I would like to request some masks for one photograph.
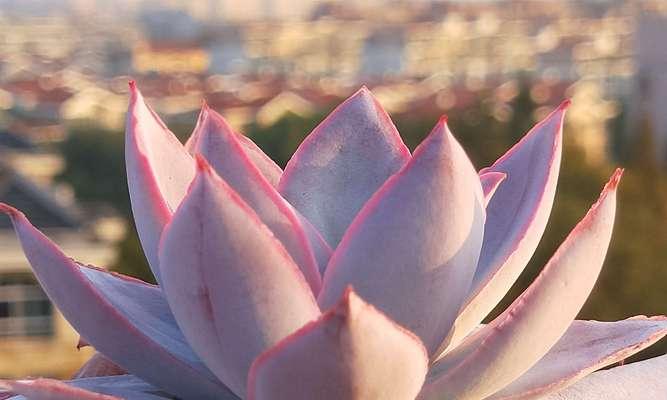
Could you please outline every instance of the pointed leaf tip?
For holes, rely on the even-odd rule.
[[[364,204],[387,179],[401,168],[410,158],[410,154],[389,116],[368,89],[362,87],[327,116],[300,145],[288,163],[278,185],[280,193],[322,233],[325,240],[335,248],[348,226]]]
[[[337,304],[334,305],[330,311],[332,313],[339,316],[344,317],[348,317],[353,312],[351,302],[359,302],[360,300],[359,296],[355,293],[352,285],[348,285],[342,295]]]
[[[605,187],[606,190],[616,190],[624,173],[624,168],[616,168]]]
[[[608,181],[604,186],[599,196],[597,201],[591,206],[586,215],[585,219],[597,209],[610,193],[615,193],[617,189],[624,172],[624,168],[616,168],[616,169]]]
[[[571,99],[565,99],[565,100],[561,102],[562,103],[558,106],[557,110],[563,111],[567,110],[570,106],[572,102]]]
[[[5,203],[0,202],[0,212],[4,213],[5,214],[10,218],[13,220],[17,217],[19,217],[23,215],[23,213],[17,209]]]

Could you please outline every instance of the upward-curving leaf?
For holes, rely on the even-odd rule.
[[[467,340],[450,354],[446,354],[439,362],[448,367],[442,368],[435,364],[428,384],[420,397],[425,400],[452,398],[459,400],[481,399],[494,393],[511,383],[537,363],[562,336],[583,305],[594,285],[602,266],[611,237],[616,207],[616,189],[623,171],[617,170],[605,187],[598,201],[572,231],[530,287],[519,296],[506,311]]]
[[[455,346],[483,320],[505,295],[521,273],[533,254],[545,229],[553,205],[561,159],[563,118],[570,101],[567,101],[527,133],[525,137],[490,167],[483,169],[480,173],[483,180],[493,173],[505,173],[506,177],[491,198],[486,209],[487,215],[482,250],[470,293],[449,337],[448,342],[443,343],[441,350]]]
[[[279,185],[281,194],[320,231],[329,245],[335,248],[349,225],[363,205],[386,180],[406,163],[410,156],[390,118],[365,86],[335,109],[301,144],[286,166]]]
[[[135,83],[130,81],[130,101],[126,124],[125,152],[129,191],[134,219],[142,246],[152,271],[159,283],[161,279],[158,262],[158,244],[163,229],[185,194],[195,172],[194,161],[174,135],[145,102]]]
[[[432,355],[449,330],[468,291],[478,257],[483,235],[484,215],[483,194],[477,174],[465,153],[451,133],[443,118],[415,152],[410,162],[381,187],[358,214],[335,251],[325,273],[323,288],[318,300],[323,309],[332,307],[348,285],[352,285],[362,297],[400,324],[418,335]]]
[[[38,280],[46,293],[76,330],[92,345],[119,366],[153,384],[179,396],[206,399],[236,399],[200,361],[189,346],[178,328],[159,288],[132,278],[110,273],[104,270],[80,265],[63,254],[57,246],[31,225],[20,211],[1,203],[0,210],[10,216],[25,253]]]
[[[249,138],[242,133],[233,132],[244,152],[256,168],[261,172],[264,177],[273,187],[277,187],[279,181],[282,174],[282,169]],[[198,141],[199,132],[203,129],[203,125],[209,113],[216,113],[204,102],[195,128],[192,134],[184,146],[192,156],[201,152],[197,150],[196,142]],[[224,157],[224,149],[217,149],[222,152],[215,155],[218,157]]]
[[[203,158],[198,157],[198,171],[189,191],[164,233],[161,243],[160,258],[163,274],[163,289],[176,318],[190,344],[216,375],[238,395],[244,398],[248,370],[255,357],[320,314],[316,301],[302,274],[282,245],[238,194],[216,174]]]
[[[578,381],[594,371],[625,359],[655,343],[667,334],[667,317],[634,317],[626,320],[611,322],[585,321],[574,321],[563,336],[538,363],[511,384],[486,400],[536,400],[541,399],[548,394],[556,392]]]
[[[282,243],[300,268],[314,293],[318,293],[321,285],[320,267],[317,260],[321,258],[323,270],[330,256],[331,251],[314,229],[306,230],[304,226],[308,222],[298,216],[296,211],[280,195],[252,162],[238,139],[239,136],[218,113],[204,106],[200,115],[199,121],[189,143],[192,152],[198,153],[206,159],[217,173],[255,211],[262,221]],[[315,250],[323,251],[324,254],[316,254]]]

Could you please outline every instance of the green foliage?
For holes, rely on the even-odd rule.
[[[145,257],[134,225],[132,221],[128,221],[129,228],[125,237],[118,243],[116,261],[111,267],[115,271],[138,278],[151,283],[156,283],[155,279],[151,272]]]
[[[70,184],[75,190],[77,199],[86,202],[95,202],[100,201],[107,202],[125,214],[129,213],[130,207],[123,153],[124,145],[124,137],[121,133],[92,128],[79,127],[70,131],[67,139],[60,146],[60,150],[66,162],[65,168],[56,179]]]
[[[131,211],[124,159],[124,135],[119,132],[113,132],[92,128],[79,127],[70,131],[67,140],[62,143],[60,149],[66,162],[66,167],[57,179],[70,185],[74,188],[77,198],[84,202],[104,202],[116,208],[127,220],[128,228],[125,238],[118,244],[116,259],[111,268],[120,272],[152,282],[153,279],[140,246],[136,231],[131,220]]]
[[[256,123],[252,123],[245,128],[245,134],[253,140],[261,148],[279,165],[284,168],[290,157],[310,131],[311,132],[326,115],[326,113],[318,114],[305,118],[289,112],[274,124],[268,127],[264,127]]]

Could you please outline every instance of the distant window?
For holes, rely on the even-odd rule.
[[[17,336],[51,336],[54,331],[53,308],[51,303],[31,274],[21,273],[14,273],[10,274],[0,274],[0,337]]]

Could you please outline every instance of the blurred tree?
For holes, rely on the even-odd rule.
[[[326,113],[319,113],[305,118],[292,113],[288,113],[274,124],[270,126],[263,126],[256,123],[249,124],[245,129],[245,134],[253,140],[261,148],[279,165],[284,168],[290,157],[296,150],[299,145],[303,140],[317,125],[326,115]]]
[[[146,259],[144,255],[136,229],[132,220],[128,220],[128,228],[126,236],[118,243],[117,249],[116,262],[110,267],[115,271],[138,278],[151,283],[156,283],[155,279],[151,272]]]
[[[109,268],[153,283],[153,279],[143,254],[131,216],[131,211],[124,159],[124,136],[118,132],[112,132],[89,127],[78,127],[70,131],[67,139],[60,145],[60,149],[66,162],[65,170],[56,178],[71,185],[74,189],[77,198],[84,202],[104,202],[114,207],[127,221],[128,228],[125,237],[118,244],[116,260]]]
[[[124,139],[123,135],[116,132],[112,132],[95,128],[77,127],[70,131],[67,138],[60,146],[60,150],[66,162],[64,169],[56,179],[68,183],[74,188],[77,198],[82,201],[103,201],[113,205],[116,209],[124,214],[128,214],[130,209],[129,197],[127,187],[123,153]]]

